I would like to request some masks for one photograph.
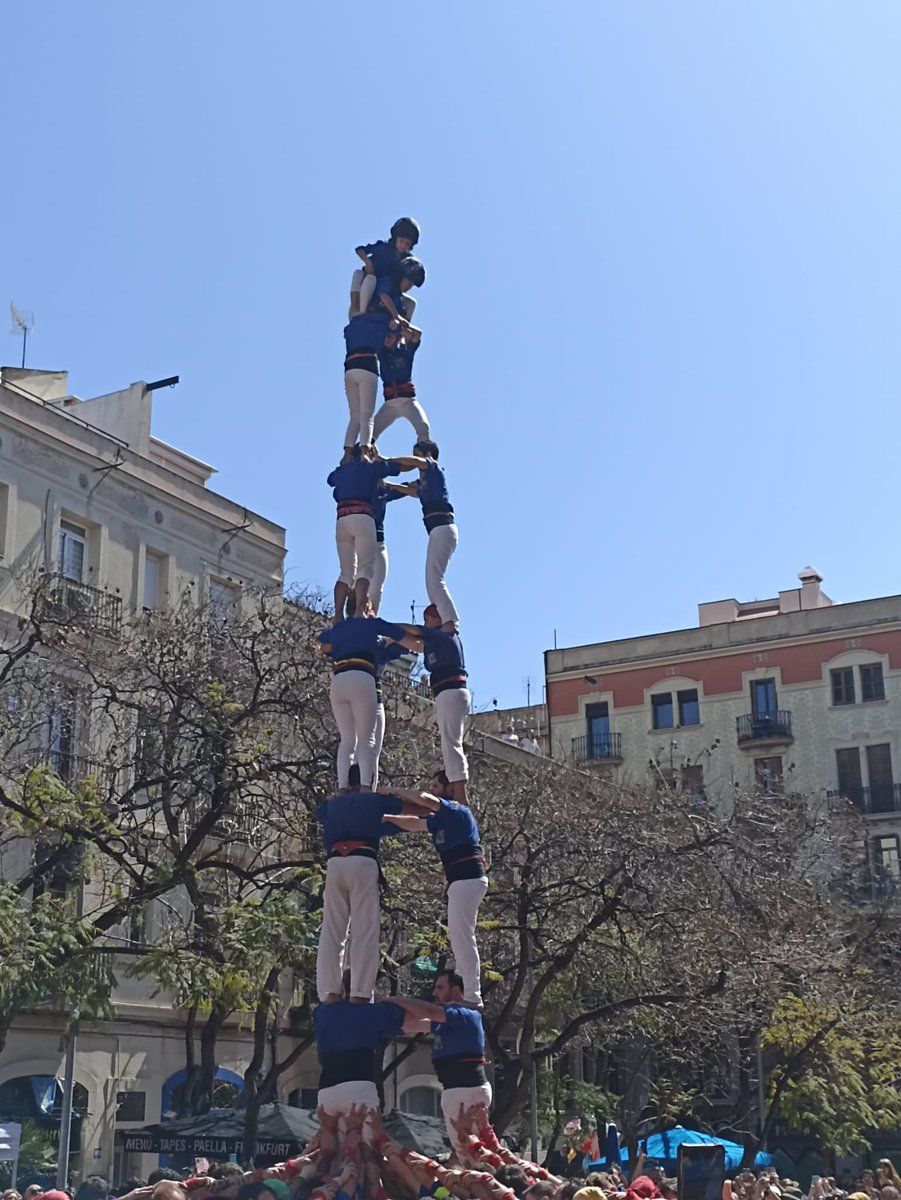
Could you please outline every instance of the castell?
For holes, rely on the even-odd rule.
[[[353,273],[345,338],[345,386],[349,415],[338,463],[326,477],[336,505],[336,540],[339,564],[332,623],[319,634],[319,649],[331,664],[330,698],[338,734],[335,794],[316,809],[326,854],[324,905],[316,968],[318,1000],[313,1020],[320,1071],[317,1114],[320,1129],[299,1157],[251,1176],[278,1180],[317,1200],[387,1200],[388,1196],[515,1200],[502,1169],[515,1170],[532,1184],[559,1182],[534,1163],[524,1162],[500,1143],[489,1121],[493,1093],[487,1076],[476,918],[489,884],[477,823],[470,806],[464,729],[471,702],[457,610],[446,577],[459,537],[439,443],[414,388],[412,369],[423,331],[412,323],[415,301],[409,292],[424,285],[426,268],[413,253],[420,240],[420,225],[410,217],[399,217],[385,239],[355,248],[362,265]],[[447,911],[435,915],[447,925],[454,966],[437,974],[431,1001],[400,996],[376,1000],[380,926],[380,841],[387,835],[429,833],[447,881]],[[379,755],[386,725],[380,682],[386,663],[406,652],[422,654],[429,677],[442,759],[424,790],[378,789]],[[446,1164],[399,1146],[382,1129],[376,1068],[381,1048],[394,1037],[431,1034],[432,1057],[452,1154]],[[420,626],[385,619],[388,552],[384,529],[388,502],[406,496],[419,499],[424,527],[424,572],[428,603]],[[410,455],[384,457],[376,440],[401,417],[410,423],[413,441]],[[380,378],[385,401],[376,412]]]

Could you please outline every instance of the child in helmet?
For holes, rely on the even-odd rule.
[[[378,278],[375,295],[368,310],[370,312],[387,312],[393,321],[409,327],[417,303],[408,293],[412,287],[421,287],[425,280],[425,269],[422,263],[411,255],[407,255],[400,261],[392,275],[388,275]]]
[[[373,243],[356,247],[355,252],[365,265],[355,271],[352,277],[349,318],[366,312],[371,304],[378,280],[395,275],[399,263],[410,253],[419,240],[420,230],[416,221],[408,217],[400,217],[390,229],[390,241],[380,240]]]

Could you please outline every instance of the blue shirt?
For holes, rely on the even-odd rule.
[[[379,240],[375,242],[359,247],[369,258],[374,268],[374,272],[377,277],[394,275],[402,259],[392,241]]]
[[[377,617],[369,618],[350,618],[342,621],[321,632],[318,638],[321,644],[330,646],[329,657],[334,661],[357,657],[366,657],[374,662],[382,651],[381,634],[398,641],[405,636],[405,631],[398,626]]]
[[[403,646],[395,643],[389,645],[382,643],[379,648],[376,655],[375,674],[378,682],[381,678],[385,668],[390,662],[395,661],[408,652]]]
[[[379,353],[380,374],[384,384],[388,386],[403,383],[408,383],[412,378],[413,362],[419,343],[405,341],[403,345],[397,345],[392,348],[383,346]]]
[[[376,1049],[380,1044],[401,1034],[405,1015],[400,1007],[390,1003],[356,1004],[342,1001],[331,1004],[319,1004],[313,1011],[313,1021],[318,1055],[321,1063],[323,1054],[359,1048]]]
[[[384,343],[389,331],[390,316],[384,308],[382,313],[368,312],[355,317],[344,327],[344,336],[347,354],[367,352],[380,353],[384,348]]]
[[[378,279],[376,290],[367,313],[375,314],[383,312],[387,313],[387,309],[381,304],[381,296],[386,293],[392,301],[399,316],[407,317],[407,310],[404,298],[404,293],[401,289],[397,278],[393,275],[385,275]]]
[[[428,828],[437,852],[442,856],[449,851],[468,846],[477,847],[479,843],[479,830],[475,819],[469,807],[446,799],[441,798],[441,807],[437,812],[429,813],[426,819]]]
[[[373,506],[372,514],[376,527],[377,540],[384,541],[384,522],[387,504],[395,500],[404,498],[405,494],[388,488],[379,488]]]
[[[337,795],[317,807],[315,815],[322,828],[327,852],[330,853],[335,842],[352,841],[373,841],[377,846],[381,838],[402,832],[391,823],[384,823],[382,819],[385,814],[400,814],[404,805],[398,798],[371,792],[350,792],[342,795]]]
[[[431,1029],[435,1039],[432,1051],[433,1060],[451,1056],[484,1057],[485,1042],[482,1016],[477,1010],[461,1005],[445,1005],[446,1019],[444,1023],[432,1022]]]
[[[426,670],[431,674],[460,673],[466,671],[462,644],[459,635],[436,628],[424,626],[422,632],[424,663]]]
[[[425,511],[427,505],[445,504],[450,508],[450,502],[448,494],[444,470],[436,463],[429,461],[425,469],[421,472],[417,492],[420,501]]]
[[[329,474],[327,482],[333,489],[334,499],[339,503],[357,500],[374,504],[378,495],[380,481],[386,477],[401,475],[402,468],[397,462],[390,460],[383,462],[367,462],[354,460],[338,467]]]

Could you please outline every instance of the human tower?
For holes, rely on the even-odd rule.
[[[458,615],[444,577],[459,537],[438,448],[412,382],[412,364],[423,335],[412,323],[415,302],[408,293],[425,282],[425,268],[412,254],[421,233],[416,222],[404,216],[392,226],[389,239],[356,248],[363,265],[353,274],[346,338],[345,385],[350,415],[341,460],[327,478],[337,505],[336,534],[340,571],[334,593],[334,619],[318,640],[333,669],[329,696],[339,734],[336,794],[317,809],[327,856],[324,908],[317,960],[318,1005],[313,1016],[320,1070],[317,1133],[300,1157],[247,1177],[276,1177],[295,1184],[298,1194],[318,1200],[385,1200],[389,1197],[455,1196],[462,1200],[516,1200],[494,1175],[505,1163],[523,1166],[534,1181],[552,1178],[540,1166],[522,1162],[500,1144],[488,1119],[493,1092],[487,1079],[476,921],[488,884],[477,824],[467,802],[468,765],[462,739],[470,702]],[[407,996],[374,1001],[379,964],[380,903],[378,854],[382,838],[421,831],[430,833],[447,881],[447,924],[455,968],[439,973],[431,1002]],[[386,719],[379,682],[386,663],[406,651],[422,653],[429,673],[443,761],[425,790],[378,790],[378,763]],[[442,1087],[442,1108],[453,1150],[447,1165],[397,1145],[382,1129],[376,1075],[377,1052],[387,1040],[431,1032],[434,1068]],[[387,503],[403,495],[418,498],[427,535],[425,574],[429,602],[421,626],[387,622],[378,615],[388,564],[383,528]],[[400,417],[412,424],[416,439],[412,455],[384,458],[376,441]],[[408,471],[419,471],[412,483],[388,481]],[[375,413],[379,377],[384,389],[384,405]],[[203,1189],[214,1181],[197,1178],[189,1186]]]
[[[336,794],[317,809],[327,856],[324,909],[317,961],[318,1004],[313,1019],[321,1072],[318,1096],[319,1132],[300,1159],[273,1169],[288,1179],[316,1180],[315,1194],[324,1200],[431,1194],[499,1200],[509,1194],[493,1176],[497,1166],[519,1160],[500,1145],[488,1120],[492,1094],[487,1078],[476,920],[488,883],[477,824],[468,803],[468,764],[462,743],[470,702],[458,615],[444,576],[459,537],[438,448],[412,382],[412,364],[423,334],[412,322],[415,303],[409,292],[425,282],[425,268],[412,252],[420,237],[419,224],[405,216],[394,223],[388,239],[356,248],[362,265],[353,275],[346,338],[345,385],[350,417],[340,462],[327,478],[337,505],[336,534],[340,571],[334,590],[334,620],[318,639],[334,670],[329,694],[339,734]],[[447,925],[455,967],[438,975],[432,1002],[402,996],[375,1002],[380,933],[379,848],[383,837],[429,832],[447,880]],[[442,1106],[452,1147],[451,1165],[444,1166],[395,1144],[381,1129],[376,1081],[377,1050],[391,1038],[432,1033],[434,1069],[442,1086]],[[379,680],[386,664],[405,651],[423,653],[434,700],[443,761],[425,791],[378,789],[378,763],[385,723]],[[378,616],[388,565],[383,529],[388,501],[408,495],[419,500],[427,536],[425,578],[429,601],[421,625],[395,624]],[[409,421],[416,439],[411,456],[383,457],[376,441],[399,418]],[[405,472],[419,472],[410,483],[389,482]],[[379,377],[384,389],[384,405],[375,412]],[[534,1178],[548,1178],[541,1168],[525,1163]]]

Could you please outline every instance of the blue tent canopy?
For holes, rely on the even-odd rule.
[[[682,1144],[718,1144],[724,1146],[726,1170],[736,1170],[740,1165],[745,1151],[741,1145],[722,1138],[677,1126],[662,1133],[651,1135],[641,1145],[649,1159],[653,1159],[665,1168],[675,1170],[678,1162],[678,1147]],[[768,1166],[772,1164],[772,1156],[764,1152],[758,1152],[754,1161],[755,1166]]]

